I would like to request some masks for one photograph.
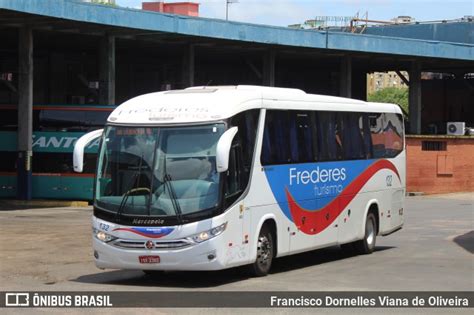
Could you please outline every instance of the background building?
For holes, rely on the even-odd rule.
[[[17,148],[15,170],[8,180],[22,199],[31,198],[31,178],[35,173],[35,156],[32,152],[32,106],[44,104],[62,106],[75,106],[84,102],[100,105],[116,105],[137,95],[161,90],[185,88],[189,86],[247,84],[299,88],[309,93],[343,96],[365,100],[367,96],[367,75],[373,73],[391,74],[388,80],[398,80],[392,72],[407,73],[409,107],[407,148],[408,156],[408,190],[430,192],[474,191],[472,176],[474,160],[465,158],[474,155],[474,138],[467,136],[446,136],[446,123],[452,121],[465,122],[467,126],[474,126],[474,83],[471,75],[474,71],[474,23],[469,20],[447,23],[407,24],[367,27],[359,34],[345,32],[344,28],[323,30],[304,30],[226,21],[92,4],[66,0],[0,0],[0,37],[2,41],[0,52],[0,105],[13,106],[18,112]],[[422,80],[422,73],[452,73],[451,78]]]
[[[367,75],[367,94],[371,94],[377,91],[379,91],[385,88],[408,88],[408,87],[403,80],[397,73],[393,71],[387,72],[377,72],[371,73]],[[405,70],[400,73],[408,79],[408,74]]]

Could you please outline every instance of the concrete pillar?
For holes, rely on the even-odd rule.
[[[33,106],[33,33],[31,28],[24,27],[19,30],[19,86],[18,117],[17,150],[18,154],[17,159],[17,198],[23,200],[31,200],[32,196],[32,154]]]
[[[182,79],[183,84],[183,88],[194,86],[195,82],[194,83],[195,73],[195,50],[194,45],[190,44],[185,47],[185,48],[183,56]]]
[[[367,99],[367,74],[364,70],[353,69],[352,78],[351,94],[351,98],[366,101]]]
[[[421,134],[421,66],[419,62],[413,62],[412,66],[409,72],[409,118],[410,134]]]
[[[100,61],[100,75],[99,98],[99,103],[102,105],[115,105],[115,37],[107,35],[102,38],[100,44]]]
[[[276,53],[274,50],[270,50],[265,53],[263,61],[263,80],[262,84],[265,86],[274,87],[275,85],[275,67]]]
[[[352,96],[352,60],[351,56],[343,56],[340,65],[339,88],[339,95],[343,97],[346,97],[351,98]]]

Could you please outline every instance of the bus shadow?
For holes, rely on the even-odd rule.
[[[456,244],[472,254],[474,253],[474,230],[461,235],[457,236],[452,240],[456,243]]]
[[[297,269],[320,265],[323,264],[333,262],[358,256],[357,254],[343,250],[338,246],[334,246],[325,248],[293,255],[280,258],[275,260],[270,273],[275,274],[291,271]],[[394,246],[376,246],[375,253],[378,252],[392,249]]]
[[[100,284],[151,287],[184,288],[202,288],[215,287],[243,280],[249,277],[238,268],[217,271],[182,271],[157,273],[156,275],[149,275],[145,274],[141,271],[124,271],[120,270],[114,271],[109,271],[81,276],[71,281],[92,284]]]
[[[81,276],[70,281],[83,283],[94,284],[152,287],[179,288],[205,288],[216,287],[240,281],[245,280],[251,277],[244,267],[240,267],[225,270],[217,271],[162,272],[156,275],[147,275],[140,271],[127,271],[121,270],[109,271],[86,275]],[[357,256],[355,254],[341,250],[338,245],[333,247],[321,249],[276,259],[270,273],[274,275],[302,268],[310,267],[345,259]],[[377,246],[375,252],[387,250],[395,248],[391,246]]]

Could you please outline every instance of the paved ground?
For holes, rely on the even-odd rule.
[[[364,256],[350,256],[335,247],[283,258],[277,259],[271,275],[261,278],[248,278],[238,269],[216,272],[181,272],[167,273],[161,278],[146,276],[140,271],[105,271],[97,269],[93,263],[91,245],[90,208],[56,208],[7,211],[0,211],[0,290],[83,290],[87,291],[168,290],[288,290],[297,291],[366,290],[370,291],[389,290],[413,291],[418,290],[474,290],[474,201],[471,195],[410,197],[406,201],[406,223],[403,230],[384,238],[378,238],[376,253]]]

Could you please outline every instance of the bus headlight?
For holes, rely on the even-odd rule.
[[[216,227],[206,231],[187,237],[187,239],[192,241],[196,243],[200,243],[215,237],[219,235],[226,229],[227,223],[228,222],[225,223],[220,225]]]
[[[94,237],[101,241],[106,243],[114,240],[118,238],[111,235],[97,229],[93,228],[93,231]]]

